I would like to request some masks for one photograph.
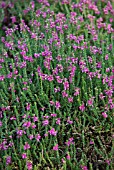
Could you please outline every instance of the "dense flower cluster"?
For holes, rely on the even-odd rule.
[[[85,0],[81,0],[76,3],[69,0],[62,0],[61,2],[57,0],[52,3],[47,0],[37,0],[37,2],[31,1],[27,8],[18,16],[11,16],[12,28],[4,28],[5,32],[5,36],[0,37],[3,47],[0,60],[0,84],[1,88],[0,97],[1,101],[0,110],[0,132],[1,130],[0,146],[2,161],[6,163],[6,166],[25,166],[29,170],[34,169],[41,164],[48,167],[48,163],[53,169],[54,165],[58,169],[63,166],[69,169],[72,163],[71,169],[77,166],[81,169],[87,170],[93,160],[88,158],[87,154],[89,146],[99,157],[104,165],[110,166],[111,162],[111,157],[103,151],[101,155],[96,146],[101,139],[96,139],[96,135],[92,137],[89,126],[93,131],[98,128],[103,132],[109,132],[112,128],[112,119],[114,108],[114,20],[114,11],[112,3],[104,0],[100,1]],[[6,9],[7,3],[1,2],[1,8]],[[10,3],[9,8],[14,8],[14,4]],[[4,165],[0,165],[0,168],[4,169]],[[25,161],[23,164],[21,160]],[[104,142],[102,146],[104,147]],[[61,165],[56,165],[57,163]]]

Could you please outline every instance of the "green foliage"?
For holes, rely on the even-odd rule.
[[[43,170],[41,169],[52,170],[58,169],[63,170],[75,170],[82,169],[83,166],[87,166],[89,170],[100,169],[113,170],[113,164],[112,156],[114,152],[113,147],[113,117],[114,109],[110,109],[109,101],[110,97],[114,101],[114,96],[109,96],[105,94],[105,90],[112,90],[107,82],[103,83],[107,77],[110,78],[113,76],[114,56],[114,38],[113,33],[107,33],[108,30],[101,28],[97,29],[97,21],[99,15],[85,7],[81,13],[79,8],[73,9],[72,6],[72,2],[78,3],[81,1],[69,1],[69,4],[62,4],[61,1],[49,1],[50,6],[45,6],[35,1],[35,9],[30,11],[26,14],[22,11],[31,7],[30,0],[25,1],[14,1],[14,8],[0,8],[0,28],[9,24],[3,22],[7,10],[11,16],[16,16],[16,25],[18,25],[18,30],[16,30],[9,36],[6,32],[5,40],[14,48],[10,48],[5,44],[1,42],[0,49],[0,58],[5,60],[1,63],[0,74],[6,77],[0,81],[0,108],[2,125],[0,128],[0,145],[6,140],[6,145],[11,144],[13,145],[5,149],[1,149],[0,169],[4,169],[8,170],[13,169],[27,169],[27,161],[32,162],[33,170]],[[42,73],[46,76],[52,75],[55,68],[61,66],[63,67],[63,71],[59,71],[58,76],[64,80],[65,78],[69,81],[70,71],[75,65],[76,68],[72,83],[69,83],[69,89],[65,90],[69,97],[73,97],[73,102],[69,102],[68,98],[61,96],[64,89],[63,83],[57,82],[56,75],[54,74],[52,82],[42,76],[39,75],[38,70],[40,66]],[[51,29],[50,18],[52,22],[55,22],[58,13],[63,13],[67,20],[61,21],[68,26],[68,29],[63,28],[63,33],[59,32],[55,27]],[[110,24],[109,20],[112,16],[112,14],[104,15],[103,10],[107,3],[99,0],[97,2],[97,6],[101,13],[100,14],[106,24]],[[50,69],[46,68],[45,63],[45,57],[43,54],[45,47],[46,45],[48,52],[52,52],[51,56]],[[84,21],[82,23],[77,17],[76,24],[70,23],[71,17],[71,12],[76,12],[78,17],[83,17]],[[89,78],[88,73],[82,70],[80,62],[85,63],[90,73],[97,73],[93,78]],[[88,30],[87,26],[94,26],[93,29],[97,30],[98,39],[93,41],[93,36]],[[48,13],[46,17],[41,16],[37,18],[35,11],[39,8],[44,16],[49,8],[53,14]],[[79,38],[82,34],[85,38],[79,42],[72,40],[67,36],[71,34]],[[54,36],[52,34],[57,31],[61,47],[57,44],[57,40],[49,43]],[[26,66],[21,67],[26,56],[32,57],[33,61],[26,61]],[[96,17],[92,24],[88,17],[88,13]],[[98,52],[92,52],[92,47],[94,47],[96,46],[98,50],[102,49],[102,53]],[[53,128],[57,131],[57,135],[50,135],[49,132]],[[7,156],[11,156],[12,160],[11,164],[7,165]],[[30,149],[24,151],[24,147],[26,142],[30,145]],[[59,101],[61,106],[60,109],[55,108],[56,101]],[[80,91],[79,95],[74,95],[75,89],[79,87]],[[26,44],[27,49],[22,50],[19,46]],[[79,59],[76,63],[71,63],[71,58]],[[27,122],[32,123],[28,128],[23,124]],[[49,124],[47,126],[43,125],[45,120],[49,120]],[[70,145],[66,144],[71,137],[74,143],[70,142]],[[58,143],[59,149],[55,151],[53,148]],[[23,159],[21,155],[26,152],[27,158]],[[10,28],[15,29],[15,24],[10,23]],[[40,26],[35,26],[34,21],[40,22]],[[93,103],[89,105],[88,102],[93,96]],[[21,53],[25,50],[27,55],[22,57]],[[108,117],[104,118],[101,114],[106,112]],[[0,36],[4,36],[5,32],[1,29]],[[36,139],[37,134],[41,134],[41,139]],[[106,96],[101,100],[99,96],[102,94]],[[55,89],[61,88],[59,92],[55,93]],[[57,59],[58,55],[62,58],[59,62]],[[34,53],[39,54],[39,58],[34,56]],[[25,22],[26,30],[23,25],[23,18]],[[81,110],[80,107],[84,104],[85,108]],[[8,75],[12,72],[12,76],[8,79]],[[31,38],[34,33],[37,38]],[[101,68],[96,66],[101,62]],[[112,50],[109,50],[110,44],[112,45]],[[91,56],[92,63],[88,61]],[[107,54],[109,59],[104,59]],[[77,50],[72,46],[78,46]],[[50,115],[56,113],[56,117]],[[33,135],[33,139],[30,139],[30,135]],[[55,25],[59,27],[59,22]],[[112,27],[114,30],[114,25],[112,22]],[[70,154],[70,159],[66,158]],[[112,1],[112,5],[114,9],[114,4]],[[34,121],[37,116],[38,120]],[[83,46],[87,45],[87,49]],[[16,61],[16,57],[18,57],[18,61]],[[18,74],[14,72],[18,70]],[[50,102],[54,102],[55,104],[51,104]],[[60,124],[56,122],[60,120]],[[106,163],[107,160],[111,162]],[[22,134],[19,136],[21,132],[22,129]],[[47,53],[46,57],[49,57]],[[45,118],[47,116],[50,118]]]

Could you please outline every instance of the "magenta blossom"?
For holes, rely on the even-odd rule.
[[[30,110],[30,104],[28,102],[26,108],[28,110]]]
[[[66,142],[65,143],[67,146],[71,146],[69,145],[74,144],[73,140],[75,139],[72,138],[68,138],[70,139]]]
[[[56,101],[55,105],[57,110],[61,107],[60,102],[58,101]]]
[[[56,117],[57,115],[58,114],[52,113],[51,112],[51,117]]]
[[[107,118],[109,116],[105,113],[107,112],[102,112],[102,116],[105,118]]]
[[[91,145],[94,144],[94,143],[91,139],[90,142]]]
[[[70,155],[68,153],[66,157],[68,161],[69,159],[70,161]]]
[[[12,19],[12,23],[15,23],[16,22],[16,18],[17,17],[13,16],[10,18]]]
[[[87,166],[81,166],[82,170],[88,170]]]
[[[93,106],[94,98],[96,97],[91,97],[87,102],[89,106]]]
[[[47,126],[49,123],[49,121],[47,120],[45,120],[42,122],[43,126]]]
[[[56,121],[56,124],[60,125],[60,121],[61,122],[59,117]]]
[[[37,122],[38,121],[38,117],[34,116],[33,119],[34,122]]]
[[[62,96],[64,97],[68,97],[68,94],[64,91],[62,91]]]
[[[54,151],[57,151],[58,149],[58,144],[56,144],[53,148]]]
[[[84,103],[78,108],[83,112],[85,109]]]
[[[26,150],[30,149],[30,146],[27,141],[24,146],[24,150]]]
[[[37,134],[35,137],[38,142],[41,138],[40,134]]]
[[[69,97],[68,100],[69,103],[73,103],[73,97]]]
[[[66,81],[62,84],[64,85],[64,90],[68,90],[69,88],[69,83],[70,82]]]
[[[110,164],[110,160],[105,160],[105,161],[109,166]]]
[[[0,128],[2,125],[2,121],[0,121]]]
[[[28,137],[31,141],[34,137],[33,135],[29,135]]]
[[[27,157],[26,153],[23,153],[22,156],[23,159],[26,159]]]
[[[23,127],[26,127],[27,129],[31,126],[31,122],[29,120],[27,123],[26,121],[23,125]]]
[[[27,161],[26,165],[28,170],[32,170],[32,162],[31,161]]]
[[[51,134],[50,135],[56,136],[57,132],[57,130],[56,132],[54,128],[53,128],[49,131],[47,131]]]
[[[11,164],[11,156],[8,156],[6,159],[6,163],[7,165]]]
[[[75,88],[75,91],[74,96],[75,96],[79,95],[80,91],[80,88]]]

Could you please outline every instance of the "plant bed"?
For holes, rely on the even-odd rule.
[[[54,1],[39,0],[35,1],[23,1],[20,5],[19,1],[1,3],[1,9],[3,14],[7,17],[7,21],[3,19],[0,26],[2,30],[1,35],[0,60],[0,151],[0,169],[11,170],[22,169],[27,170],[71,170],[112,170],[114,165],[113,156],[114,152],[113,148],[114,128],[113,120],[114,110],[114,23],[114,5],[113,1],[103,1],[82,0],[76,1],[70,0]]]

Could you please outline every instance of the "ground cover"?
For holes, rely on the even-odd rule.
[[[0,48],[0,169],[3,170],[28,170],[82,170],[112,170],[114,166],[114,162],[113,158],[114,152],[113,146],[114,130],[113,132],[114,125],[113,121],[114,109],[114,21],[114,1],[98,0],[94,1],[90,0],[66,0],[58,1],[48,0],[24,1],[2,1],[0,4],[0,13],[1,17],[0,28],[1,43]]]

